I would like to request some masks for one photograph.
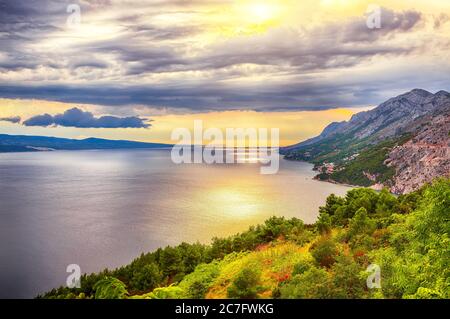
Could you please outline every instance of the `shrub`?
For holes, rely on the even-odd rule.
[[[121,299],[125,298],[128,294],[125,284],[119,280],[113,277],[106,277],[99,281],[94,285],[95,295],[95,299]]]
[[[240,271],[233,281],[231,285],[228,289],[228,297],[235,299],[254,299],[258,298],[258,293],[262,291],[262,287],[260,285],[260,280],[261,272],[253,268],[247,267]]]
[[[161,251],[160,257],[160,261],[161,269],[163,269],[163,274],[166,276],[173,276],[177,274],[178,273],[183,271],[182,266],[182,260],[180,252],[180,250],[176,248],[172,247],[166,247],[165,249]]]
[[[179,285],[186,293],[187,298],[198,299],[204,298],[209,288],[213,282],[215,278],[219,275],[220,271],[220,267],[219,262],[215,261],[209,264],[202,264],[198,266],[194,272],[186,276],[183,280]]]
[[[365,208],[361,207],[355,214],[353,218],[350,221],[348,234],[350,238],[358,234],[372,234],[375,229],[375,224],[368,216],[367,210]]]
[[[152,290],[157,287],[162,280],[162,274],[160,271],[158,266],[154,263],[149,264],[142,267],[142,268],[135,271],[131,280],[131,283],[134,288],[142,291],[147,290]]]
[[[303,274],[305,272],[311,268],[313,266],[311,262],[306,260],[303,260],[294,265],[294,270],[293,268],[292,276],[299,275]]]
[[[323,267],[329,267],[333,265],[335,261],[338,251],[336,243],[332,240],[323,236],[319,241],[312,245],[311,250],[311,254],[314,259],[317,263],[319,265]]]
[[[332,266],[333,280],[333,287],[334,285],[333,297],[339,298],[352,299],[359,298],[363,298],[365,295],[366,282],[359,277],[359,273],[365,269],[360,266],[351,258],[343,255],[339,255],[336,259],[336,263]]]
[[[422,287],[419,287],[416,293],[412,295],[408,295],[403,298],[408,299],[441,299],[445,298],[440,292],[433,289],[426,288]]]
[[[330,275],[323,269],[319,269],[315,267],[312,267],[301,275],[297,275],[288,283],[280,288],[280,296],[284,299],[322,299],[331,298],[332,284]]]
[[[332,226],[332,221],[330,215],[327,213],[321,213],[319,216],[318,221],[315,223],[317,231],[321,234],[328,234],[331,232]]]
[[[152,292],[144,296],[147,298],[152,299],[179,299],[184,297],[184,293],[183,289],[173,285],[170,286],[162,288],[157,288]]]
[[[210,285],[210,284],[199,281],[194,281],[189,288],[189,291],[187,292],[188,296],[188,298],[193,299],[204,299]]]

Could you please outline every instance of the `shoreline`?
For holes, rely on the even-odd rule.
[[[380,184],[376,184],[369,186],[364,186],[351,184],[347,183],[343,183],[330,179],[326,180],[322,180],[316,177],[320,174],[316,174],[312,179],[319,182],[328,183],[344,186],[351,188],[368,188],[373,190],[377,192],[381,191],[384,188],[389,188],[387,187],[382,187],[380,188],[375,186],[379,185]],[[300,160],[296,160],[286,159],[283,155],[283,159],[294,162],[302,162],[314,165],[316,165],[312,163],[307,161]],[[396,196],[398,196],[398,194],[394,193],[393,192],[389,190],[390,193]],[[314,168],[311,170],[314,172],[319,172]]]
[[[322,180],[317,178],[317,176],[313,177],[313,180],[326,183],[330,183],[332,184],[344,186],[354,188],[372,188],[370,187],[366,187],[358,185],[356,185],[345,183],[338,182],[330,179],[328,180]]]
[[[151,148],[100,148],[72,149],[49,149],[43,150],[37,149],[33,149],[21,151],[10,151],[12,152],[6,151],[0,151],[0,154],[12,154],[31,153],[49,153],[53,152],[70,151],[101,151],[106,150],[104,151],[110,150],[126,151],[129,150],[169,150],[172,148],[170,147],[157,147],[153,148],[149,147]]]

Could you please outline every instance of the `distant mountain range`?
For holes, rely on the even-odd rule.
[[[36,151],[59,150],[82,150],[105,149],[139,149],[162,148],[167,148],[173,146],[168,144],[149,143],[121,140],[111,140],[94,138],[80,139],[82,140],[51,137],[16,135],[12,135],[0,134],[0,152],[25,152]]]
[[[319,173],[317,179],[364,186],[371,186],[375,188],[388,187],[395,193],[407,193],[420,187],[425,183],[439,176],[450,176],[450,93],[441,90],[435,94],[419,89],[415,89],[410,92],[393,98],[380,105],[372,110],[355,114],[349,122],[332,123],[318,136],[303,142],[283,149],[286,159],[308,161],[314,163]]]

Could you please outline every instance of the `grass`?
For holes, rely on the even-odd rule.
[[[258,293],[259,298],[272,298],[272,291],[277,287],[280,282],[289,280],[295,265],[302,260],[312,260],[309,250],[312,243],[308,243],[302,246],[292,242],[281,239],[266,245],[262,245],[250,252],[232,253],[228,255],[222,260],[218,261],[214,261],[208,264],[199,265],[194,272],[184,277],[180,284],[156,289],[156,297],[154,292],[141,295],[132,296],[133,299],[141,299],[168,298],[172,299],[185,298],[189,298],[189,290],[198,282],[210,282],[209,286],[205,295],[205,299],[224,299],[228,298],[228,289],[234,280],[242,270],[249,267],[259,271],[260,275],[260,285],[263,289]]]
[[[261,271],[261,285],[263,289],[259,296],[263,298],[271,298],[273,289],[277,286],[280,281],[287,280],[292,272],[294,265],[304,258],[312,258],[308,252],[309,244],[302,247],[291,242],[280,242],[270,245],[265,245],[252,252],[244,254],[238,258],[222,265],[219,276],[214,281],[206,296],[207,299],[214,299],[227,298],[227,290],[233,280],[242,269],[246,267],[257,268]]]

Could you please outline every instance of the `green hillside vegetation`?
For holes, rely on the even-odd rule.
[[[354,138],[352,134],[339,134],[307,146],[302,146],[297,149],[285,152],[284,153],[286,159],[291,160],[298,160],[307,161],[319,165],[325,162],[339,162],[344,158],[359,152],[364,149],[370,144],[370,140],[368,138],[359,140]]]
[[[301,220],[273,217],[261,225],[254,227],[243,233],[224,239],[214,239],[210,245],[182,244],[176,247],[168,247],[143,255],[128,265],[116,270],[83,276],[80,289],[59,288],[45,294],[40,298],[124,298],[140,299],[191,298],[195,299],[212,298],[250,299],[265,298],[435,298],[450,298],[450,242],[449,238],[450,222],[450,179],[440,179],[411,194],[395,197],[386,190],[379,192],[363,188],[350,190],[345,197],[329,196],[324,206],[320,208],[319,220],[313,225],[305,225]],[[381,289],[369,289],[366,282],[370,272],[366,270],[373,263],[381,268]]]
[[[404,144],[412,137],[409,135],[405,135],[401,137],[373,144],[373,142],[367,139],[358,140],[352,139],[335,140],[335,138],[323,141],[306,148],[286,153],[285,158],[291,160],[302,160],[312,162],[318,167],[326,163],[334,163],[336,167],[335,171],[330,174],[321,171],[317,176],[318,180],[332,180],[340,183],[356,185],[367,187],[379,183],[388,184],[395,174],[395,170],[391,167],[387,167],[384,163],[387,158],[389,153],[395,146]],[[359,154],[356,158],[349,160],[347,159],[355,154]],[[367,174],[372,175],[375,179],[368,179]]]
[[[387,141],[374,146],[369,147],[365,150],[355,159],[347,163],[342,164],[342,169],[334,172],[327,178],[329,178],[340,183],[353,184],[367,187],[375,184],[375,181],[368,178],[365,174],[370,174],[376,177],[376,182],[383,183],[387,183],[395,174],[394,168],[385,166],[384,162],[387,158],[390,151],[397,143],[396,141]]]

